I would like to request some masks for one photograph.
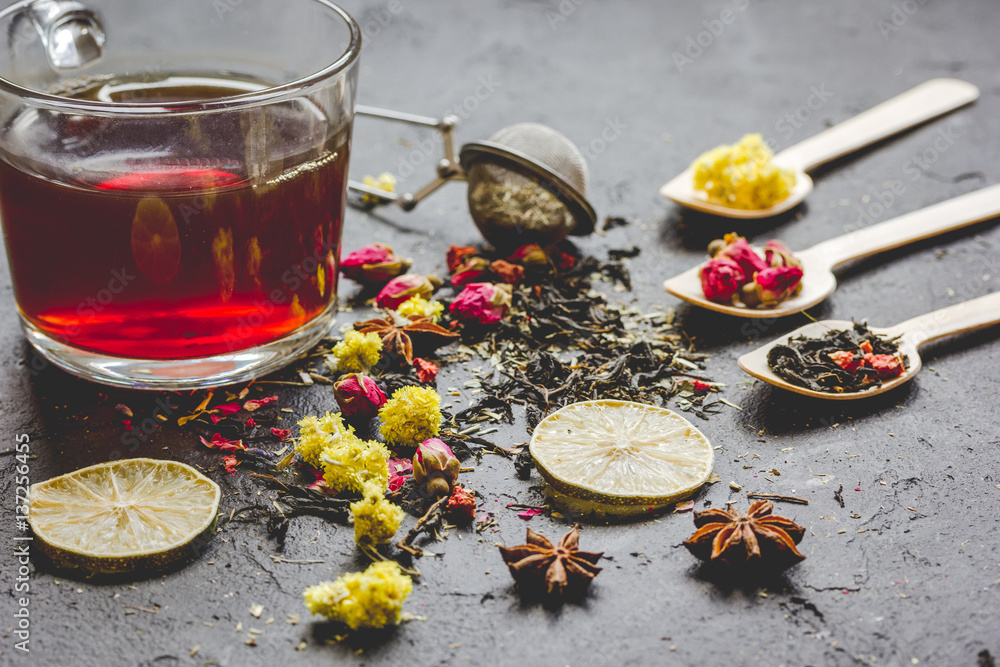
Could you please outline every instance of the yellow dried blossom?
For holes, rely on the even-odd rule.
[[[761,209],[768,208],[787,198],[796,182],[794,171],[778,167],[772,161],[773,153],[759,134],[747,134],[736,144],[719,146],[699,156],[692,166],[694,173],[694,188],[706,192],[710,202],[737,209]]]
[[[363,183],[368,186],[382,189],[391,193],[395,192],[397,181],[396,177],[392,174],[388,172],[384,172],[377,177],[366,175],[363,179]],[[375,195],[365,194],[361,196],[363,203],[372,205],[380,203],[381,199]]]
[[[352,629],[364,627],[379,628],[400,622],[403,603],[412,590],[412,581],[409,576],[402,574],[397,563],[390,561],[379,561],[371,565],[363,572],[344,574],[335,581],[322,583],[308,588],[304,591],[305,606],[314,614],[319,614],[343,623]]]
[[[432,389],[413,386],[399,388],[378,412],[382,422],[380,429],[381,434],[389,445],[402,448],[415,447],[428,438],[436,436],[439,432],[442,419],[440,408],[440,395]]]
[[[351,330],[346,333],[344,340],[334,346],[332,353],[337,362],[337,371],[342,373],[365,372],[379,361],[382,344],[381,338],[375,333],[363,334],[357,331]]]
[[[324,472],[324,479],[329,490],[334,494],[345,490],[358,494],[364,493],[366,484],[375,484],[383,494],[388,487],[388,469],[387,460],[391,453],[379,442],[362,440],[352,433],[342,436],[339,441],[326,447],[321,453],[321,462]]]
[[[385,499],[385,489],[374,483],[367,483],[364,488],[364,498],[350,505],[354,524],[355,540],[359,546],[374,546],[386,543],[393,537],[401,524],[404,514],[401,508]]]
[[[300,436],[295,445],[295,449],[307,463],[316,467],[322,467],[321,457],[323,450],[327,447],[337,443],[345,436],[353,436],[354,432],[353,427],[344,424],[340,414],[327,412],[323,417],[307,416],[298,423],[300,430]]]
[[[400,305],[396,310],[397,314],[403,317],[420,317],[431,318],[431,322],[437,322],[444,309],[444,305],[440,302],[435,300],[428,301],[415,294]]]

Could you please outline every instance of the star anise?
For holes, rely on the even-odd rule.
[[[786,518],[771,514],[774,505],[768,500],[759,500],[752,503],[746,515],[742,515],[732,507],[726,510],[712,509],[694,512],[694,521],[698,529],[683,545],[697,558],[710,562],[720,562],[733,566],[755,563],[774,568],[785,568],[806,559],[795,547],[804,536],[805,529]]]
[[[527,528],[527,544],[509,548],[500,546],[501,554],[511,573],[520,588],[529,592],[536,588],[543,588],[548,595],[557,596],[582,593],[602,568],[595,566],[604,553],[578,551],[579,525],[575,525],[555,547],[547,538]]]
[[[404,358],[408,364],[413,364],[414,349],[423,354],[430,352],[450,343],[460,335],[433,323],[427,318],[405,318],[389,312],[385,318],[378,318],[354,323],[355,329],[364,334],[375,332],[382,340],[383,350],[393,352]]]

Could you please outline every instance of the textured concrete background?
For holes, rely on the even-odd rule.
[[[991,665],[1000,652],[1000,558],[997,394],[1000,390],[998,329],[927,348],[928,365],[917,380],[883,397],[845,405],[808,400],[750,383],[734,364],[740,354],[807,321],[802,315],[775,322],[734,320],[688,309],[660,291],[661,280],[699,262],[706,242],[732,226],[681,212],[657,198],[656,189],[705,149],[760,130],[779,150],[932,77],[952,76],[977,83],[983,93],[977,104],[819,171],[808,205],[781,219],[738,228],[756,241],[779,237],[795,249],[1000,181],[1000,80],[996,32],[1000,9],[994,0],[954,3],[905,0],[645,2],[354,0],[345,5],[366,27],[360,101],[430,115],[458,113],[460,140],[480,139],[513,122],[538,121],[557,128],[591,153],[591,199],[601,215],[624,216],[633,224],[578,243],[588,253],[638,245],[634,293],[613,295],[643,309],[674,306],[699,348],[712,354],[707,372],[728,385],[724,397],[740,406],[698,424],[717,446],[716,470],[724,480],[697,495],[697,506],[719,506],[752,490],[809,497],[809,506],[779,505],[777,510],[807,527],[804,562],[772,581],[733,583],[707,577],[679,543],[693,530],[688,513],[616,527],[585,526],[582,546],[609,556],[586,602],[554,611],[521,602],[492,542],[521,543],[525,524],[506,503],[539,503],[538,478],[522,483],[507,460],[488,455],[465,480],[483,493],[501,528],[497,533],[455,533],[419,564],[424,573],[406,608],[427,618],[386,633],[330,645],[331,627],[309,620],[300,600],[303,587],[360,567],[350,530],[307,517],[293,522],[283,557],[323,564],[275,563],[275,547],[256,525],[225,524],[204,555],[184,570],[146,581],[102,585],[53,575],[40,564],[31,576],[31,655],[13,651],[13,555],[3,556],[0,664],[73,665],[656,665]],[[31,436],[33,481],[107,459],[123,435],[114,404],[125,401],[142,420],[154,411],[154,396],[106,391],[49,368],[33,370],[34,359],[17,326],[6,269],[0,303],[0,435],[6,449],[21,432]],[[881,256],[842,272],[839,292],[811,312],[815,317],[864,318],[882,326],[1000,289],[1000,229],[990,221],[971,230]],[[442,273],[446,246],[477,241],[460,185],[453,185],[408,215],[393,209],[377,217],[349,210],[344,247],[381,240],[416,258],[415,270]],[[136,455],[174,458],[212,468],[227,490],[222,514],[256,499],[244,476],[218,475],[218,456],[197,446],[192,434],[171,424],[162,426]],[[397,170],[424,135],[365,120],[355,128],[355,175]],[[328,389],[280,392],[297,417],[334,406]],[[14,504],[12,461],[7,457],[1,486],[9,518]],[[493,436],[503,445],[526,440],[520,422]],[[530,527],[555,537],[568,526],[537,516]],[[438,386],[461,384],[463,373],[449,370]],[[243,643],[250,627],[264,630],[255,648]],[[0,522],[0,538],[12,545],[13,521]],[[844,509],[833,500],[838,484],[844,485]],[[264,604],[261,620],[249,615],[250,604]],[[285,624],[288,613],[302,615],[301,624]]]

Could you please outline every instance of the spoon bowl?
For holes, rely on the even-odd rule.
[[[711,301],[705,298],[699,277],[700,265],[663,282],[663,287],[669,293],[692,304],[721,313],[746,318],[776,318],[795,314],[818,304],[836,290],[837,282],[833,270],[842,264],[961,228],[1000,215],[1000,185],[994,185],[931,206],[824,242],[796,254],[803,267],[802,289],[799,294],[770,308],[755,308]]]
[[[737,209],[714,203],[708,200],[706,192],[694,189],[694,173],[690,167],[659,189],[661,196],[685,207],[705,213],[737,219],[760,219],[774,217],[799,205],[813,191],[813,182],[810,176],[800,168],[792,166],[796,176],[795,184],[788,196],[773,206],[765,209]]]
[[[810,323],[740,357],[738,363],[741,369],[752,376],[777,387],[800,394],[828,400],[852,400],[866,398],[890,391],[912,379],[923,368],[919,348],[925,344],[943,337],[974,330],[1000,323],[1000,291],[917,317],[892,327],[885,328],[871,327],[870,331],[879,336],[890,339],[897,338],[899,352],[907,358],[906,368],[901,375],[872,388],[856,392],[821,392],[792,383],[773,372],[768,365],[768,353],[777,345],[786,345],[791,339],[799,337],[819,338],[829,331],[853,328],[853,322],[842,320],[827,320]]]
[[[853,152],[970,103],[978,98],[979,90],[973,84],[960,80],[943,78],[930,80],[837,125],[786,149],[774,156],[774,163],[796,173],[796,184],[785,199],[769,208],[752,210],[738,209],[710,202],[704,192],[695,190],[692,169],[688,168],[661,188],[660,195],[686,207],[711,214],[737,219],[756,219],[772,217],[795,207],[809,195],[813,188],[813,183],[807,172],[825,163]]]

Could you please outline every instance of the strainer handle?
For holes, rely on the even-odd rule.
[[[464,180],[465,175],[455,150],[453,132],[458,122],[457,116],[449,115],[440,119],[361,105],[355,108],[356,114],[436,129],[442,134],[444,156],[437,164],[436,177],[415,192],[399,195],[384,189],[366,185],[354,180],[348,180],[348,186],[350,190],[378,198],[378,203],[396,203],[404,210],[410,211],[423,199],[448,182],[454,180]]]

